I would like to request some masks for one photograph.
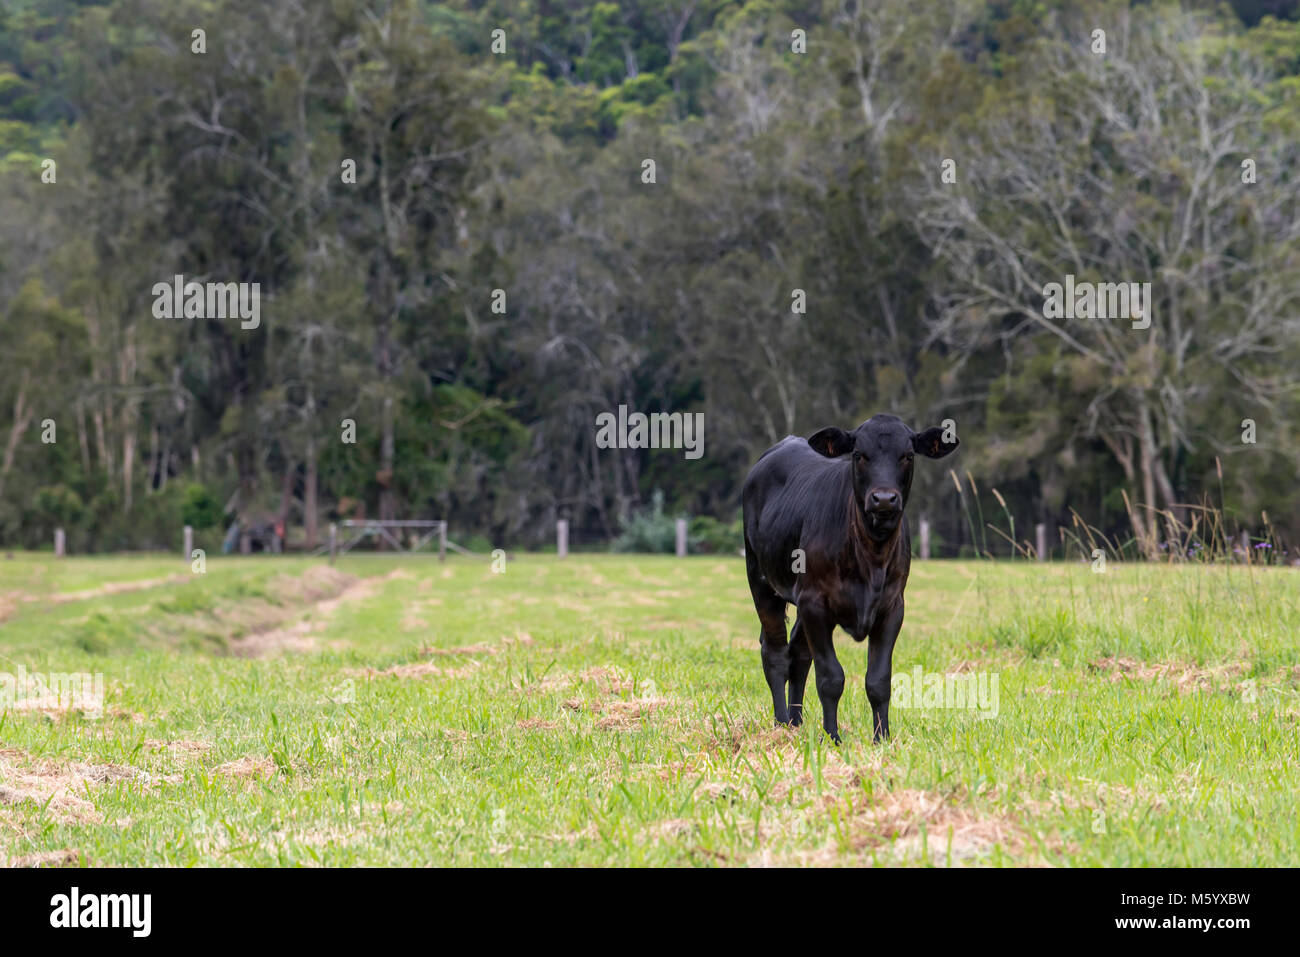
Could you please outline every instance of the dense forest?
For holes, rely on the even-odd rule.
[[[910,512],[930,518],[936,554],[1012,549],[982,527],[995,519],[1013,538],[1080,520],[1149,552],[1204,503],[1222,509],[1232,527],[1281,544],[1300,542],[1300,31],[1295,2],[1181,3],[923,0],[545,2],[541,0],[0,0],[0,547],[47,547],[60,526],[72,551],[178,547],[183,522],[214,548],[233,521],[283,523],[290,548],[315,547],[339,517],[447,518],[453,539],[478,550],[545,546],[566,517],[577,544],[602,547],[663,515],[693,516],[697,548],[738,548],[739,489],[750,463],[775,440],[892,411],[919,429],[951,420],[961,451],[918,472]],[[704,450],[602,448],[596,418],[619,411],[702,413]],[[258,319],[158,314],[158,284],[257,283]],[[1143,321],[1050,309],[1047,288],[1064,284],[1149,284]]]

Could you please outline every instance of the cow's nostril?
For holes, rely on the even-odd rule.
[[[897,509],[899,506],[900,497],[898,493],[893,491],[873,491],[870,495],[870,504],[873,509]]]

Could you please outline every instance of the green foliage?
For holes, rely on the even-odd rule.
[[[637,511],[621,523],[621,532],[611,545],[612,551],[627,553],[674,553],[676,546],[676,519],[664,511],[664,493],[655,488],[650,508]]]
[[[191,483],[185,487],[181,516],[183,523],[191,526],[196,530],[207,529],[220,523],[224,517],[221,504],[209,491],[206,487],[198,483]]]
[[[743,550],[743,521],[739,516],[732,521],[724,522],[709,516],[697,516],[690,520],[688,543],[690,550],[698,553],[734,555]]]
[[[62,484],[38,489],[33,503],[38,516],[47,526],[60,525],[72,525],[78,522],[86,511],[79,495],[73,490]]]
[[[963,450],[939,467],[919,467],[913,497],[931,520],[937,554],[1012,551],[964,516],[946,467],[978,478],[977,508],[998,488],[1017,530],[1084,519],[1121,539],[1151,471],[1169,480],[1143,508],[1213,498],[1235,526],[1300,539],[1300,399],[1286,373],[1296,365],[1294,222],[1300,114],[1296,19],[1263,2],[1184,14],[1169,6],[1024,0],[955,6],[936,0],[861,3],[475,0],[311,3],[26,0],[0,5],[0,353],[0,544],[48,545],[50,521],[66,525],[71,549],[175,548],[182,523],[196,526],[206,547],[220,543],[219,501],[252,522],[286,511],[295,546],[310,523],[340,516],[449,517],[459,534],[511,548],[550,546],[553,515],[570,515],[576,541],[671,551],[671,521],[648,507],[654,488],[692,521],[691,549],[730,551],[741,478],[757,456],[779,438],[892,410],[917,427],[955,419]],[[1096,327],[1070,326],[1067,341],[1037,319],[1037,289],[1068,261],[1162,277],[1169,328],[1145,353],[1129,338],[1096,344]],[[174,274],[261,284],[264,318],[256,330],[223,320],[154,320],[149,290]],[[594,418],[616,408],[706,413],[706,451],[596,449]],[[1153,137],[1126,82],[1206,94],[1210,117],[1237,131],[1238,152],[1204,156],[1193,109],[1170,108]],[[937,163],[955,157],[958,177],[938,194],[979,213],[979,229],[933,219]],[[1079,36],[1123,17],[1107,61],[1078,60]],[[223,24],[203,57],[182,43],[197,21]],[[1149,462],[1124,449],[1140,431],[1141,408],[1155,417]],[[1026,201],[1026,175],[1050,198],[1079,192],[1058,211]],[[980,234],[994,245],[962,263],[951,252]],[[1238,186],[1244,153],[1261,160],[1258,183]],[[39,181],[43,158],[58,158],[59,185]],[[1237,441],[1245,417],[1259,421],[1258,445]],[[58,422],[58,443],[36,441],[44,418]],[[807,53],[790,50],[793,29],[808,31]],[[791,312],[793,289],[807,293],[807,312]],[[656,182],[641,182],[643,160],[655,160]],[[490,50],[494,29],[505,31],[505,53]]]

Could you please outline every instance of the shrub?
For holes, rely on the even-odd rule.
[[[85,511],[85,506],[80,496],[73,490],[63,484],[39,488],[34,499],[34,506],[41,519],[50,525],[66,526],[75,525],[81,518]]]
[[[691,551],[709,554],[735,554],[743,548],[743,523],[740,517],[730,522],[724,522],[709,516],[699,516],[691,520],[688,545]]]
[[[637,513],[622,522],[622,532],[612,544],[612,550],[616,552],[663,553],[674,553],[676,540],[675,519],[664,513],[664,496],[661,490],[657,489],[653,492],[651,509]]]
[[[182,522],[198,530],[209,528],[222,523],[223,511],[221,505],[202,484],[192,483],[186,487],[182,502]]]

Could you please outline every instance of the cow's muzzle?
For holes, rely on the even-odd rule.
[[[901,495],[896,489],[872,489],[867,496],[867,510],[873,513],[882,515],[893,514],[901,511]]]
[[[864,495],[864,502],[869,531],[873,538],[881,538],[890,535],[897,527],[902,517],[902,499],[897,490],[885,489],[875,489]]]

